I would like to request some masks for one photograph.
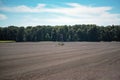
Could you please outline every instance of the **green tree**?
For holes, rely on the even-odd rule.
[[[16,40],[18,42],[23,42],[24,40],[24,27],[20,27],[18,30]]]

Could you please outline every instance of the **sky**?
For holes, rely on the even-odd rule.
[[[3,27],[14,25],[15,26],[29,26],[46,25],[67,25],[84,24],[94,24],[103,26],[112,25],[120,25],[120,4],[119,6],[120,0],[0,0],[0,26]]]

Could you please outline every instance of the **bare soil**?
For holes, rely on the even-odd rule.
[[[58,45],[58,42],[25,42],[21,43],[1,43],[0,46],[0,80],[120,80],[120,42],[65,42],[63,46]]]

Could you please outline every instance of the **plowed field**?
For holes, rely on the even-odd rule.
[[[65,42],[63,46],[58,45],[58,42],[25,42],[21,43],[1,43],[0,46],[0,80],[120,80],[120,42]]]

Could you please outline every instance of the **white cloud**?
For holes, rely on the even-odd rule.
[[[55,25],[59,24],[57,25],[66,24],[92,24],[103,25],[120,24],[119,21],[120,23],[120,13],[114,14],[116,13],[111,13],[110,10],[112,10],[112,7],[106,6],[99,7],[93,6],[89,6],[83,5],[76,3],[66,3],[66,7],[62,6],[64,7],[57,7],[59,6],[55,7],[56,6],[52,7],[45,7],[48,5],[44,4],[39,4],[35,7],[30,7],[23,5],[18,6],[14,7],[9,7],[3,6],[5,7],[0,7],[1,12],[2,11],[13,12],[22,12],[26,13],[25,12],[29,13],[29,12],[34,14],[35,15],[34,13],[46,13],[46,12],[50,14],[51,15],[56,15],[56,16],[51,18],[51,17],[48,16],[47,18],[43,18],[41,19],[37,17],[33,16],[29,17],[29,19],[25,18],[25,21],[28,22],[30,22],[26,20],[31,20],[30,24],[33,23],[35,23],[39,25],[40,24],[51,24]],[[44,17],[46,16],[43,15],[39,15]]]
[[[50,8],[46,8],[46,4],[39,4],[35,7],[30,7],[23,5],[18,6],[14,7],[9,7],[5,6],[0,8],[0,10],[12,12],[52,12],[59,13],[68,14],[72,14],[87,13],[91,14],[90,13],[92,14],[103,13],[104,12],[112,9],[112,7],[95,7],[83,5],[76,3],[67,3],[65,4],[69,6],[65,7],[58,7]]]
[[[7,19],[7,16],[3,14],[0,14],[0,20],[4,20]]]
[[[10,7],[4,6],[0,7],[0,10],[10,12],[41,12],[41,10],[44,6],[45,8],[45,4],[39,4],[35,7],[29,7],[25,5],[16,6],[14,7]]]

